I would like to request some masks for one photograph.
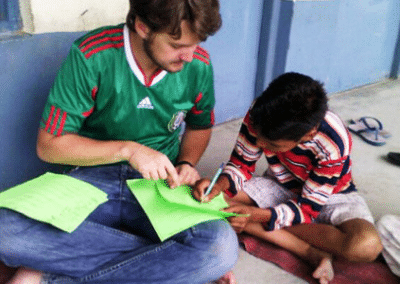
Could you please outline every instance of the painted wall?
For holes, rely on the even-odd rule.
[[[23,21],[23,31],[32,34],[60,32],[68,32],[87,31],[103,25],[108,25],[117,24],[125,21],[126,13],[129,8],[129,0],[113,0],[111,4],[109,1],[75,0],[63,1],[41,0],[20,0],[20,8]]]
[[[0,190],[4,189],[36,176],[47,170],[54,170],[56,169],[40,161],[36,155],[36,137],[40,119],[47,96],[57,71],[66,55],[72,42],[79,35],[68,33],[56,33],[23,37],[0,41],[0,131],[1,135],[0,144]]]
[[[397,38],[399,33],[400,13],[400,0],[332,0],[330,1],[294,1],[293,15],[285,70],[303,72],[317,78],[325,83],[328,92],[336,92],[379,81],[389,76],[393,61]]]
[[[286,71],[296,71],[308,74],[324,82],[329,92],[335,92],[378,81],[386,77],[399,66],[400,48],[399,26],[400,20],[400,2],[396,0],[337,0],[319,1],[259,0],[239,1],[221,0],[221,11],[223,19],[223,28],[203,45],[210,51],[214,67],[216,96],[216,122],[220,123],[243,116],[254,98],[273,78]],[[43,107],[57,71],[73,40],[82,35],[82,31],[98,25],[122,22],[125,17],[125,0],[113,1],[113,7],[107,2],[95,3],[89,0],[76,1],[21,0],[25,31],[32,30],[32,35],[19,36],[0,40],[0,191],[42,173],[51,168],[36,158],[35,147],[37,130]]]

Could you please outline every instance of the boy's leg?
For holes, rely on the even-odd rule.
[[[369,262],[375,260],[381,251],[382,247],[378,233],[373,224],[373,218],[363,198],[357,192],[345,194],[336,194],[330,197],[330,198],[317,218],[316,223],[310,224],[299,224],[285,229],[314,246],[320,249],[345,258],[352,261],[358,261]]]
[[[279,230],[268,232],[258,223],[250,223],[245,227],[244,231],[283,248],[291,252],[310,263],[315,269],[312,277],[319,279],[320,283],[326,283],[333,279],[334,273],[330,254],[319,250],[287,231],[283,230]],[[227,202],[232,205],[236,203],[240,203],[249,206],[255,206],[264,207],[274,206],[284,202],[293,197],[291,193],[285,190],[274,180],[267,176],[265,177],[256,177],[245,183],[244,191],[240,192],[233,198],[226,198]]]
[[[314,278],[319,279],[320,283],[327,283],[333,279],[334,275],[334,271],[332,265],[332,259],[331,255],[313,247],[308,243],[302,240],[289,232],[285,230],[267,231],[258,223],[250,223],[245,227],[244,231],[285,249],[293,253],[311,264],[315,269],[313,276]]]

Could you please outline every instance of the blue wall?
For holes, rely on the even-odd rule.
[[[400,13],[400,0],[371,0],[367,1],[359,0],[332,0],[330,1],[313,1],[295,2],[290,37],[290,45],[287,56],[286,71],[294,70],[308,74],[324,82],[328,92],[336,92],[379,81],[389,76],[393,62],[397,38],[399,33]],[[397,63],[399,58],[394,58]]]
[[[390,75],[397,77],[400,57],[400,0],[361,0],[299,1],[264,0],[235,1],[221,0],[223,23],[222,30],[203,45],[210,51],[215,72],[216,106],[216,119],[217,123],[241,117],[245,114],[253,99],[268,85],[271,80],[283,72],[292,71],[303,72],[324,82],[328,92],[335,92],[382,80]],[[42,173],[47,170],[58,170],[38,160],[35,152],[36,136],[41,113],[49,90],[59,67],[66,55],[73,40],[83,33],[52,33],[42,35],[26,36],[0,41],[0,190],[10,187]]]
[[[19,37],[12,39],[0,41],[0,136],[0,190],[22,182],[41,173],[46,170],[54,169],[43,163],[36,157],[36,136],[42,111],[57,70],[65,57],[72,42],[79,34],[66,33],[51,34]]]

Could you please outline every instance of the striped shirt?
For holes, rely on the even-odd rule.
[[[286,152],[279,152],[275,153],[265,149],[261,149],[256,146],[256,133],[249,122],[249,112],[245,117],[239,133],[238,138],[230,159],[223,173],[229,178],[231,186],[226,192],[231,197],[243,189],[244,182],[252,178],[256,163],[264,152],[269,166],[268,171],[283,187],[295,193],[297,197],[283,204],[269,208],[272,213],[271,220],[263,226],[268,230],[273,230],[301,223],[311,223],[318,215],[331,194],[351,192],[357,190],[352,182],[350,153],[352,145],[351,137],[338,115],[328,111],[316,134],[312,140],[301,143],[291,150]]]

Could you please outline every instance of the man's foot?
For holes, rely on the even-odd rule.
[[[312,276],[318,280],[320,284],[328,284],[334,277],[334,272],[332,264],[332,258],[330,254],[321,251],[317,249],[313,248],[313,252],[310,254],[311,258],[309,260],[312,265],[316,268],[312,275]]]
[[[27,268],[19,268],[14,276],[7,284],[40,284],[42,277],[42,273],[38,271]]]
[[[212,283],[214,284],[236,284],[236,281],[234,275],[232,271],[229,272],[224,275],[224,276],[217,280]]]

